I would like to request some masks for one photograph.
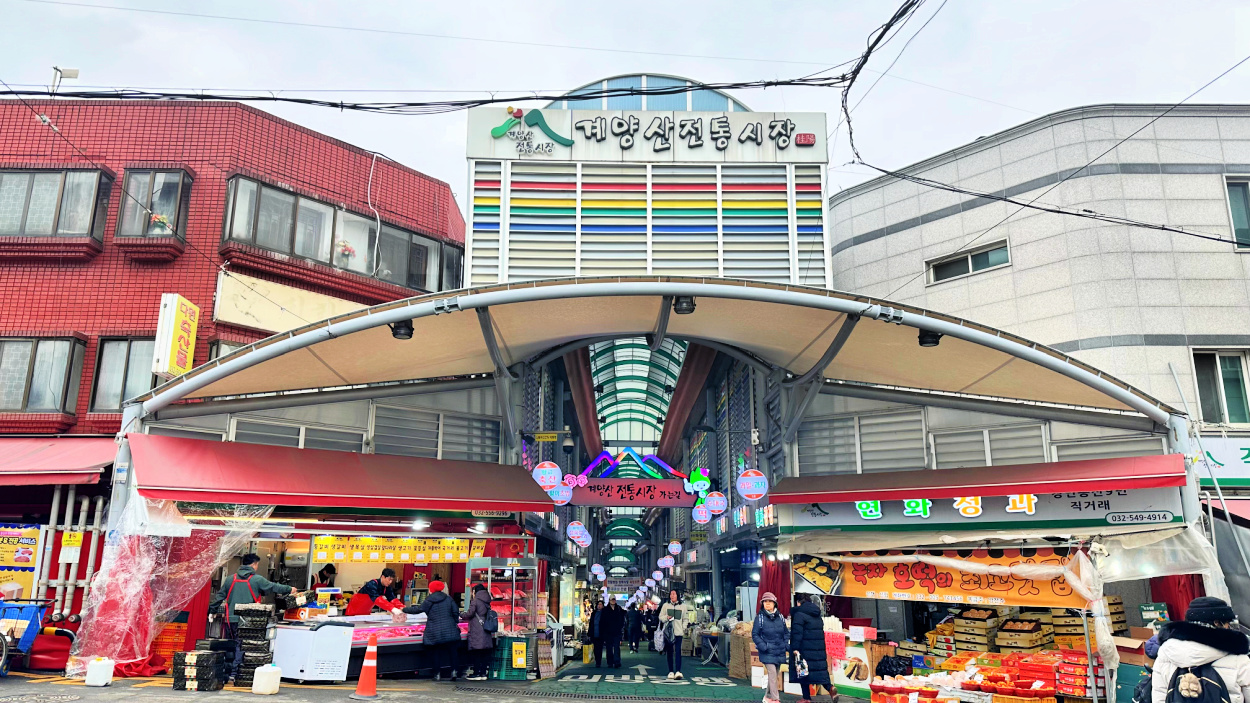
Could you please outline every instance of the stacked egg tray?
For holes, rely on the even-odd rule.
[[[235,675],[235,686],[250,687],[253,683],[255,668],[272,662],[273,657],[272,650],[273,640],[276,634],[276,628],[272,622],[274,615],[274,606],[262,604],[245,604],[236,607],[235,613],[240,617],[236,629],[236,636],[242,651],[242,660]]]
[[[184,691],[216,691],[222,689],[229,677],[232,660],[230,653],[224,651],[194,650],[194,651],[174,653],[172,670],[173,682],[173,690]]]

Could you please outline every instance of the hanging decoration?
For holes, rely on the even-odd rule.
[[[696,523],[701,525],[709,523],[713,515],[706,502],[693,507],[691,512],[692,518]]]
[[[648,579],[645,581],[646,587],[650,588],[655,586],[657,582],[655,579]],[[655,572],[658,573],[660,572]]]
[[[654,580],[658,582],[663,579],[663,574],[660,570],[656,570],[651,575]],[[654,585],[653,583],[648,585]]]
[[[682,550],[682,544],[678,541],[674,540],[669,542],[668,549],[669,553],[675,556],[680,554]]]
[[[595,574],[598,581],[602,582],[606,580],[606,574],[603,573]]]
[[[591,573],[598,575],[605,573],[605,569],[601,564],[595,563],[590,568]]]
[[[693,470],[688,482],[694,493],[701,493],[709,489],[711,484],[706,468],[700,467]]]
[[[563,484],[571,488],[576,487],[583,487],[587,485],[588,480],[585,474],[578,475],[576,474],[566,474],[563,478]]]
[[[707,494],[705,504],[710,511],[711,515],[718,515],[724,513],[728,508],[728,499],[721,491],[714,491]]]
[[[760,471],[756,469],[747,469],[741,474],[737,480],[736,486],[739,493],[743,498],[749,501],[756,501],[768,494],[768,481],[766,476]]]
[[[658,566],[662,568],[671,568],[675,565],[675,561],[672,557],[666,556],[658,559]]]
[[[544,491],[549,491],[555,488],[560,484],[561,478],[561,470],[559,466],[550,461],[538,464],[531,475]]]
[[[573,493],[572,487],[565,485],[558,485],[546,492],[551,498],[556,506],[562,506],[567,504],[571,501]]]

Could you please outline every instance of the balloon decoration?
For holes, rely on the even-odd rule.
[[[596,575],[605,573],[605,570],[603,566],[595,562],[590,568],[590,572]]]
[[[758,470],[754,469],[746,469],[739,477],[736,484],[737,489],[740,495],[745,499],[750,501],[754,501],[758,500],[766,495],[768,491],[768,481],[766,476]]]
[[[663,579],[663,574],[660,570],[656,570],[651,575],[654,580],[658,582]],[[655,585],[650,583],[647,585]]]
[[[728,499],[724,494],[718,491],[714,491],[707,494],[705,503],[707,507],[712,515],[718,515],[724,513],[728,508]]]
[[[653,587],[656,585],[657,581],[654,579],[648,579],[645,581],[646,587]]]
[[[682,550],[682,546],[680,542],[674,540],[669,542],[668,549],[669,553],[675,556],[680,554]]]
[[[701,525],[706,524],[711,521],[712,513],[707,503],[702,503],[692,508],[692,518],[696,523]]]
[[[552,462],[542,462],[535,467],[532,476],[544,491],[550,491],[560,484],[561,474],[561,470],[559,466]]]
[[[552,499],[555,505],[560,506],[566,505],[571,501],[572,495],[572,488],[566,485],[558,485],[546,492]]]
[[[597,577],[598,581],[602,582],[606,580],[606,574],[602,573],[598,573],[600,574],[596,574],[596,579]]]

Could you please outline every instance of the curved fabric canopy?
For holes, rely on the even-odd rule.
[[[640,540],[645,539],[648,534],[648,530],[644,524],[637,520],[626,518],[618,518],[609,523],[605,529],[605,535],[609,537],[635,537]]]
[[[695,312],[670,315],[667,339],[706,341],[801,375],[822,359],[849,314],[862,316],[837,355],[817,372],[829,379],[914,389],[1121,411],[1136,410],[1161,423],[1176,412],[1150,396],[1057,351],[983,325],[920,309],[822,289],[737,280],[667,277],[561,279],[490,286],[397,301],[318,322],[263,340],[198,368],[139,398],[147,414],[183,398],[205,398],[492,373],[497,366],[483,335],[484,319],[474,310],[489,309],[489,323],[502,365],[509,366],[579,340],[635,338],[654,331],[664,296],[694,296]],[[394,339],[387,324],[411,319],[415,331],[410,340]],[[917,344],[917,328],[943,334],[938,346],[922,347]],[[644,392],[613,396],[647,398]]]

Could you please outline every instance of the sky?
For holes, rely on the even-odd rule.
[[[601,78],[624,73],[664,72],[710,83],[799,77],[861,55],[869,33],[891,15],[902,0],[766,0],[518,2],[288,2],[105,0],[0,0],[0,21],[6,29],[0,47],[0,79],[12,85],[47,86],[54,66],[79,68],[81,78],[64,86],[215,90],[259,90],[336,100],[438,100],[567,91]],[[902,167],[1051,112],[1082,105],[1115,102],[1175,104],[1250,53],[1250,5],[1208,0],[1196,3],[1092,0],[927,0],[899,37],[873,58],[851,94],[852,105],[880,78],[853,114],[856,142],[865,161],[887,168]],[[395,117],[295,105],[259,104],[259,108],[366,149],[375,150],[450,184],[463,210],[466,190],[466,113]],[[824,111],[831,131],[838,122],[841,93],[827,88],[788,87],[733,92],[738,101],[755,110]],[[867,167],[853,164],[843,128],[830,143],[829,193],[872,177]],[[1249,61],[1199,94],[1190,103],[1250,101]],[[206,14],[245,19],[212,19],[134,10]],[[905,43],[931,16],[932,20],[898,56]],[[331,28],[293,26],[274,22],[327,25]]]

